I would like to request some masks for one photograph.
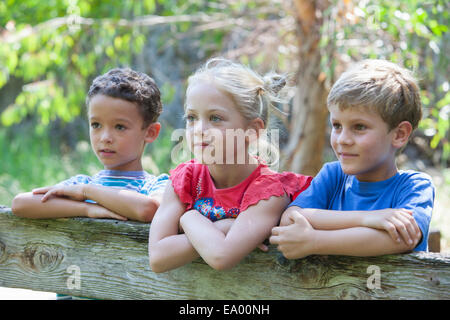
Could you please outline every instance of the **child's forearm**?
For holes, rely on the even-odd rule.
[[[309,254],[336,255],[363,256],[375,256],[379,255],[401,253],[411,251],[417,244],[416,240],[412,245],[408,245],[403,241],[397,242],[392,239],[386,231],[363,227],[357,227],[348,229],[334,230],[315,230],[316,235],[313,252]]]
[[[189,240],[203,259],[211,266],[216,269],[222,269],[218,265],[220,264],[219,260],[224,256],[231,256],[225,252],[227,247],[225,241],[226,241],[226,237],[225,233],[215,227],[213,222],[203,216],[194,210],[192,210],[185,213],[180,219],[180,223]]]
[[[151,197],[133,191],[93,185],[84,185],[84,193],[85,197],[94,201],[106,208],[118,214],[133,220],[145,222],[150,222],[159,206],[159,202]]]
[[[198,258],[199,255],[188,239],[185,234],[177,234],[162,239],[156,242],[150,242],[149,247],[149,254],[150,264],[152,271],[157,273],[164,272],[180,267]]]
[[[73,217],[87,217],[87,203],[61,198],[55,198],[50,201],[45,202],[41,202],[43,195],[36,195],[29,192],[17,195],[13,200],[12,205],[12,212],[17,216],[37,219]]]
[[[314,229],[323,230],[330,230],[343,229],[363,226],[363,220],[365,215],[369,212],[374,212],[372,211],[339,211],[333,210],[315,209],[294,207],[290,207],[289,209],[294,208],[307,219]]]

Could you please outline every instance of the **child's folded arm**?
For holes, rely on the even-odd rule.
[[[402,253],[412,250],[420,240],[420,235],[416,234],[413,238],[413,242],[409,245],[404,241],[396,241],[385,231],[372,228],[362,227],[357,227],[335,230],[317,230],[313,228],[306,218],[302,214],[292,214],[293,223],[283,226],[273,228],[270,242],[276,245],[286,258],[291,259],[296,259],[305,257],[312,254],[335,255],[366,256],[372,256],[386,254]]]
[[[315,250],[312,254],[337,255],[362,256],[374,256],[388,254],[405,253],[413,250],[420,240],[420,236],[414,237],[412,243],[408,244],[403,241],[394,241],[390,235],[384,231],[371,228],[361,227],[352,228],[337,230],[330,230],[326,231],[316,230]]]
[[[68,217],[83,216],[87,215],[86,204],[84,203],[63,198],[58,198],[48,202],[41,202],[42,195],[33,194],[32,192],[27,192],[16,195],[12,202],[11,208],[13,213],[17,216],[28,218],[40,218],[44,219],[49,218],[57,218]]]
[[[42,202],[43,195],[39,194],[34,194],[30,192],[26,193],[21,193],[14,198],[12,204],[12,211],[15,215],[28,218],[42,219],[55,218],[78,217],[105,218],[111,218],[123,220],[127,219],[99,205],[58,197],[56,198],[52,198],[51,201]]]
[[[150,226],[149,241],[149,254],[150,266],[153,272],[164,272],[179,267],[188,263],[199,257],[198,254],[188,239],[185,234],[179,234],[179,224],[180,216],[185,212],[185,205],[179,199],[173,189],[170,180],[163,195],[163,200],[152,221]]]
[[[280,215],[279,213],[285,208],[289,200],[285,195],[281,197],[272,197],[267,200],[262,200],[240,213],[227,234],[218,229],[209,219],[194,210],[189,211],[182,216],[180,221],[186,235],[202,258],[213,268],[219,270],[230,269],[238,263],[247,255],[262,243],[270,234],[271,228],[276,225]]]
[[[314,229],[323,230],[336,230],[357,227],[365,227],[383,230],[387,232],[395,242],[403,240],[406,244],[410,244],[417,235],[421,238],[421,232],[414,219],[411,210],[390,208],[380,210],[362,211],[344,211],[304,208],[290,206],[283,215],[282,220],[280,225],[289,224],[289,221],[293,221],[293,215],[300,214],[305,217]]]
[[[111,187],[87,184],[69,185],[58,184],[54,186],[40,188],[32,190],[34,194],[43,194],[42,201],[45,202],[50,199],[54,199],[57,197],[64,197],[69,198],[75,201],[83,201],[87,199],[92,200],[109,210],[117,214],[137,221],[150,222],[159,205],[158,201],[147,196],[130,190],[113,188]]]
[[[133,220],[144,222],[150,222],[159,206],[159,202],[158,200],[143,194],[134,191],[123,189],[118,189],[104,186],[90,185],[83,185],[84,193],[87,198],[95,201],[106,208],[116,213],[124,216]]]

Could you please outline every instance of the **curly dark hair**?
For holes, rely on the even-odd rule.
[[[161,94],[154,80],[146,74],[127,68],[114,68],[106,73],[95,78],[90,87],[86,100],[86,105],[89,106],[89,103],[93,96],[100,94],[115,98],[119,98],[131,102],[135,103],[138,107],[144,121],[144,128],[151,123],[156,122],[162,111]]]

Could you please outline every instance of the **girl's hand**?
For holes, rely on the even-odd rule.
[[[40,201],[45,202],[52,196],[63,197],[68,198],[72,200],[79,201],[83,201],[87,199],[85,192],[84,185],[71,185],[67,186],[59,185],[54,185],[56,186],[38,188],[33,190],[33,194],[45,194]]]
[[[93,204],[87,203],[86,216],[90,218],[108,218],[120,220],[124,221],[128,220],[127,218],[117,214],[97,204]]]
[[[421,234],[420,230],[413,216],[413,212],[411,210],[403,209],[386,209],[371,213],[366,213],[362,221],[363,226],[387,231],[388,233],[394,241],[399,242],[402,240],[409,246],[420,240]]]

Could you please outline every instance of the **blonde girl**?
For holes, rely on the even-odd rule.
[[[273,74],[263,77],[244,66],[218,57],[209,61],[188,79],[185,108],[186,134],[188,145],[196,158],[181,164],[173,170],[161,204],[150,227],[149,246],[150,267],[155,272],[163,272],[182,266],[200,257],[213,268],[219,270],[229,269],[237,264],[269,236],[272,228],[278,224],[281,214],[291,200],[292,196],[306,189],[312,178],[288,172],[278,173],[269,169],[262,159],[250,154],[249,147],[259,136],[261,131],[267,128],[270,110],[274,109],[273,102],[280,101],[281,92],[286,82],[283,77]]]

